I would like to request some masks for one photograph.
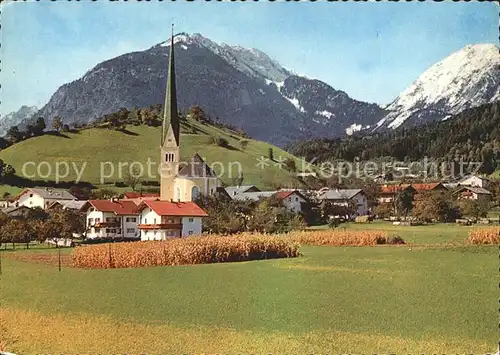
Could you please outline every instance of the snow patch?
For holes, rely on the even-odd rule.
[[[360,124],[353,124],[351,125],[345,129],[345,131],[347,135],[351,135],[356,132],[361,130],[362,129],[362,125]]]
[[[317,115],[320,115],[325,117],[329,119],[332,119],[330,118],[335,117],[335,114],[325,110],[321,111],[315,111],[316,116]]]
[[[283,97],[295,106],[300,112],[304,113],[306,112],[304,108],[300,105],[299,100],[296,98],[291,99],[287,97],[283,96]]]

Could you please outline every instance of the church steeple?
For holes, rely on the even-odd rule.
[[[173,23],[172,25],[172,32],[170,49],[168,75],[164,107],[164,111],[161,142],[161,145],[164,146],[167,135],[174,138],[175,142],[169,142],[179,146],[180,128],[177,105],[176,88],[175,75],[174,52],[174,38]]]

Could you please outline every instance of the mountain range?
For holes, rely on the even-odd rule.
[[[283,146],[297,140],[318,137],[334,137],[365,130],[384,130],[431,120],[444,119],[467,108],[498,100],[500,96],[500,58],[497,47],[491,44],[469,45],[428,69],[406,90],[387,106],[382,107],[376,104],[359,101],[321,81],[298,75],[287,69],[258,49],[252,49],[216,43],[198,34],[181,33],[174,37],[179,108],[184,110],[193,105],[200,105],[211,116],[223,122],[242,129],[254,138]],[[164,102],[170,39],[143,51],[128,53],[98,64],[79,79],[63,85],[53,94],[48,103],[34,115],[46,118],[48,127],[54,117],[59,116],[67,123],[88,123],[107,113],[114,112],[121,108],[143,107]]]

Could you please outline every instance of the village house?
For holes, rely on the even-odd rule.
[[[12,206],[2,209],[2,212],[11,218],[16,219],[27,219],[30,214],[31,210],[29,207],[23,206]]]
[[[246,201],[251,201],[255,202],[263,199],[274,198],[282,203],[285,208],[290,212],[295,213],[302,213],[304,209],[304,204],[308,203],[308,199],[301,193],[297,190],[281,190],[279,191],[263,191],[245,192],[232,196],[233,200]]]
[[[484,188],[475,186],[460,186],[454,193],[455,196],[457,196],[457,199],[467,199],[479,201],[483,201],[487,202],[491,201],[492,195],[490,191]]]
[[[87,228],[86,237],[90,239],[101,238],[139,238],[139,232],[137,228],[138,223],[137,206],[134,202],[112,199],[110,200],[89,200],[82,206],[81,211],[86,213],[86,224]]]
[[[349,207],[351,206],[355,208],[355,215],[350,217],[369,215],[368,202],[365,193],[360,189],[336,189],[324,188],[319,190],[316,198],[321,206],[324,202],[329,202],[337,206]]]
[[[490,180],[486,178],[480,176],[474,175],[468,175],[461,178],[457,183],[461,186],[473,186],[477,187],[486,188],[489,186]]]
[[[51,203],[47,208],[49,210],[61,209],[62,210],[72,210],[79,211],[87,201],[81,200],[76,201],[72,200],[59,200]]]
[[[202,233],[202,218],[209,215],[194,202],[177,202],[144,200],[137,209],[139,220],[138,227],[140,231],[141,240],[164,240],[169,238],[182,237],[193,235],[198,235]]]
[[[231,198],[236,195],[243,193],[250,192],[258,192],[262,191],[255,186],[255,185],[244,185],[240,186],[228,186],[224,188],[227,193]]]
[[[380,190],[378,200],[379,203],[384,204],[389,203],[393,203],[397,196],[403,193],[408,193],[414,195],[417,191],[409,184],[399,184],[387,185],[385,184],[380,186]]]
[[[66,190],[62,189],[48,188],[26,188],[18,195],[13,199],[15,206],[25,206],[30,208],[34,208],[38,207],[43,209],[47,209],[51,204],[57,201],[74,201],[78,200],[77,198]]]
[[[422,193],[434,191],[440,191],[444,192],[449,190],[445,187],[445,185],[439,182],[434,182],[432,183],[412,183],[411,186],[415,191],[417,193]]]

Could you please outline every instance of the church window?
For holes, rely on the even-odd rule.
[[[197,186],[193,186],[192,188],[191,195],[191,200],[193,201],[198,199],[200,194],[200,190]]]

